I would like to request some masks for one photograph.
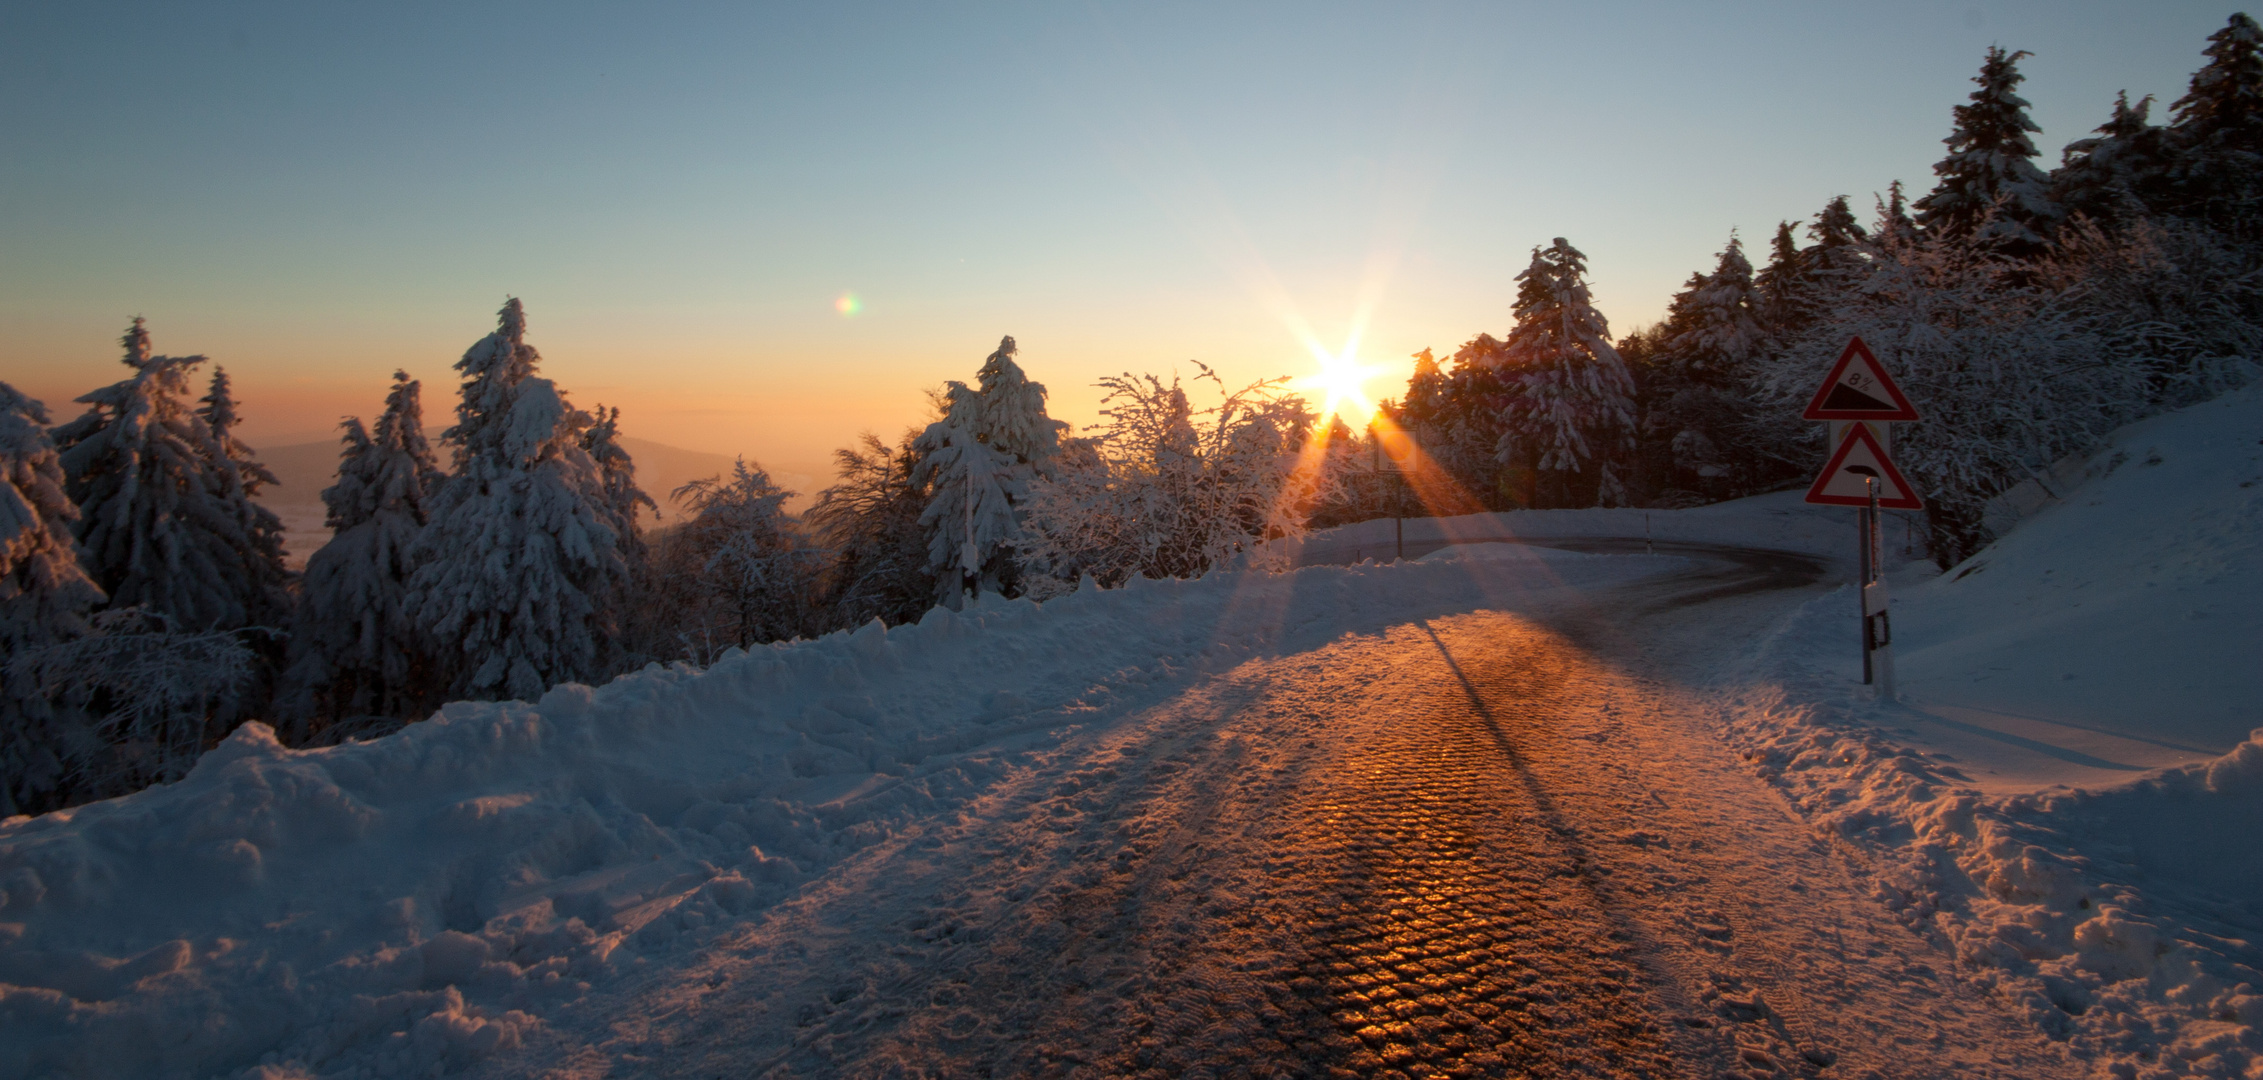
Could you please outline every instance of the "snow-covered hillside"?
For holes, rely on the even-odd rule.
[[[2108,783],[2111,773],[2189,762],[2226,753],[2262,722],[2257,700],[2263,693],[2263,383],[2203,405],[2132,425],[2092,459],[2081,484],[1988,550],[1913,593],[1897,628],[1910,701],[1926,719],[1913,721],[1927,745],[1955,743],[2022,781]]]
[[[1948,574],[1914,563],[1897,572],[1895,622],[1903,701],[1878,704],[1859,688],[1852,591],[1811,602],[1756,657],[1758,684],[1734,692],[1731,729],[1752,760],[1826,827],[1882,857],[1881,898],[1917,926],[1946,936],[1970,971],[2110,1075],[2250,1076],[2263,1067],[2263,856],[2263,612],[2263,383],[2122,429],[2090,462],[2081,485]]]

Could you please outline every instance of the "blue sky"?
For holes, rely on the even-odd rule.
[[[1561,234],[1589,254],[1599,305],[1619,332],[1655,319],[1682,278],[1711,262],[1734,226],[1752,247],[1841,192],[1863,209],[1894,178],[1920,191],[1987,46],[2021,48],[2045,160],[2105,118],[2117,89],[2174,100],[2235,3],[2154,3],[805,5],[9,4],[0,22],[0,375],[69,414],[68,399],[118,375],[113,341],[129,315],[147,315],[161,351],[211,354],[234,373],[255,445],[322,438],[341,414],[373,412],[395,366],[425,379],[435,412],[452,400],[449,364],[485,330],[506,294],[524,297],[547,371],[581,401],[620,404],[633,435],[783,463],[817,460],[867,426],[889,433],[918,417],[921,387],[971,375],[1001,334],[1012,333],[1063,417],[1092,420],[1096,376],[1206,361],[1237,381],[1310,369],[1306,338],[1333,348],[1362,325],[1361,356],[1384,365],[1506,327],[1513,280],[1533,247]]]

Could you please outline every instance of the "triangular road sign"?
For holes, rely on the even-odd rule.
[[[1919,415],[1895,384],[1875,356],[1858,336],[1852,338],[1803,414],[1805,420],[1827,420],[1916,421]]]
[[[1875,479],[1877,483],[1878,505],[1883,508],[1915,510],[1924,508],[1914,488],[1898,470],[1864,424],[1850,426],[1846,436],[1803,500],[1815,504],[1867,506],[1870,492],[1864,481]]]

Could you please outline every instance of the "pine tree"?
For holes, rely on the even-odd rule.
[[[1877,220],[1873,229],[1873,241],[1882,246],[1892,242],[1908,243],[1915,239],[1918,225],[1908,212],[1908,205],[1901,180],[1890,182],[1886,196],[1877,202]]]
[[[1779,224],[1769,265],[1755,277],[1755,309],[1768,332],[1782,341],[1798,335],[1838,304],[1847,290],[1857,287],[1868,271],[1870,260],[1870,239],[1853,214],[1844,195],[1832,198],[1805,228],[1813,244],[1802,250],[1794,239],[1790,221]]]
[[[1729,243],[1719,255],[1716,268],[1689,295],[1685,310],[1689,325],[1680,328],[1669,345],[1689,371],[1711,374],[1732,373],[1763,345],[1767,334],[1759,315],[1760,300],[1755,289],[1752,269],[1742,250],[1741,241],[1732,234]]]
[[[7,655],[84,635],[88,613],[105,598],[81,567],[70,526],[82,516],[66,493],[66,481],[58,452],[45,426],[49,420],[43,405],[0,381],[0,654]]]
[[[1047,391],[1044,385],[1030,381],[1014,359],[1018,349],[1013,337],[1006,335],[978,372],[974,429],[986,444],[1013,459],[1016,464],[1028,467],[1033,476],[1049,475],[1052,459],[1058,454],[1061,435],[1068,425],[1050,418],[1046,410]]]
[[[233,465],[240,476],[240,483],[246,495],[256,495],[262,487],[278,483],[272,473],[256,459],[256,453],[235,436],[233,430],[239,421],[229,379],[224,367],[215,366],[206,396],[200,399],[196,414],[206,422],[212,434],[217,458]]]
[[[108,594],[110,607],[141,606],[183,631],[240,629],[279,614],[279,574],[268,561],[280,548],[253,527],[267,521],[245,506],[241,471],[231,466],[207,422],[187,407],[188,375],[205,358],[154,356],[143,320],[137,317],[122,340],[131,377],[78,398],[90,411],[54,431],[69,484],[67,492],[82,512],[75,529],[91,578]]]
[[[617,647],[618,613],[607,606],[620,594],[627,572],[600,468],[578,442],[589,418],[574,411],[552,381],[534,376],[540,354],[525,342],[525,314],[515,298],[499,312],[499,329],[473,345],[455,367],[465,375],[457,423],[442,436],[453,448],[457,469],[434,491],[428,522],[415,546],[408,610],[432,646],[446,692],[455,697],[535,699],[557,682],[597,680],[607,672]]]
[[[235,436],[238,415],[225,368],[215,367],[207,395],[201,399],[196,412],[209,433],[208,472],[218,503],[250,543],[240,553],[244,577],[253,585],[252,621],[278,629],[287,619],[294,603],[291,591],[292,577],[285,560],[284,527],[278,516],[254,500],[261,488],[278,483],[271,471],[257,460],[255,451]]]
[[[1785,334],[1796,333],[1812,318],[1812,312],[1806,310],[1807,297],[1803,279],[1804,266],[1792,221],[1781,221],[1771,239],[1770,260],[1754,276],[1760,320],[1774,332]],[[1694,280],[1687,288],[1693,292],[1697,284]]]
[[[1992,45],[1974,81],[1981,87],[1970,96],[1971,104],[1954,108],[1955,128],[1944,141],[1951,153],[1933,168],[1940,179],[1933,191],[1915,203],[1918,226],[1944,235],[1970,240],[2020,257],[2041,253],[2061,211],[2050,198],[2048,179],[2032,161],[2038,152],[2028,134],[2041,130],[2027,117],[2028,102],[2013,92],[2024,77],[2017,71],[2017,61],[2032,54],[2023,51],[2010,53]]]
[[[183,774],[200,753],[254,708],[269,674],[269,660],[245,643],[270,644],[273,636],[242,635],[248,626],[275,626],[287,609],[287,582],[269,557],[280,553],[251,528],[262,520],[246,509],[241,472],[208,422],[188,405],[189,374],[204,358],[154,356],[144,322],[137,318],[121,340],[131,377],[77,399],[91,408],[80,418],[53,430],[69,497],[81,510],[74,531],[87,574],[108,596],[107,606],[91,620],[92,633],[11,658],[11,677],[32,680],[26,694],[42,697],[73,730],[66,777],[53,796],[68,801],[116,794]],[[234,407],[223,391],[207,410],[232,425]]]
[[[618,406],[609,410],[600,403],[593,412],[591,425],[580,435],[581,446],[599,468],[605,495],[604,504],[609,514],[608,522],[621,538],[620,550],[633,569],[643,565],[646,548],[639,516],[640,510],[658,516],[657,504],[636,484],[633,458],[619,441]]]
[[[1655,442],[1663,442],[1675,489],[1715,498],[1755,489],[1764,474],[1755,471],[1745,430],[1750,419],[1752,366],[1772,340],[1761,313],[1771,303],[1759,287],[1734,235],[1710,274],[1695,276],[1673,303],[1668,321],[1661,327],[1658,355],[1650,358],[1644,433]],[[1811,312],[1816,302],[1815,262],[1812,249],[1778,258],[1789,267],[1770,283],[1783,303]]]
[[[987,446],[974,429],[947,419],[928,426],[914,446],[920,456],[915,482],[932,491],[919,522],[928,537],[928,564],[937,574],[937,600],[955,605],[969,593],[988,589],[999,592],[1002,559],[1011,555],[1011,545],[1021,534],[1014,503],[1028,494],[1012,458]],[[952,383],[953,390],[965,390],[961,384]]]
[[[1585,256],[1559,237],[1548,248],[1535,248],[1530,266],[1517,277],[1521,285],[1515,309],[1516,324],[1503,346],[1504,374],[1511,384],[1503,419],[1507,430],[1496,452],[1505,460],[1515,457],[1529,458],[1550,490],[1547,497],[1552,505],[1572,505],[1571,476],[1588,474],[1591,466],[1611,459],[1625,447],[1633,426],[1632,381],[1626,366],[1609,341],[1607,320],[1593,307],[1585,276]]]
[[[1849,293],[1829,321],[1765,362],[1758,414],[1785,428],[1797,428],[1797,408],[1813,393],[1815,376],[1835,361],[1850,335],[1859,335],[1895,373],[1926,421],[1897,432],[1893,457],[1926,501],[1931,552],[1944,568],[1967,557],[1988,541],[1982,510],[1988,500],[2070,453],[2088,450],[2099,436],[2136,416],[2144,401],[2146,365],[2117,357],[2097,324],[2099,297],[2084,287],[2053,279],[2055,260],[2020,266],[1952,238],[1923,234],[1911,240],[1891,231],[1875,249],[1875,265],[1864,288]],[[1804,464],[1811,469],[1826,448],[1810,443]],[[1795,446],[1813,433],[1794,431],[1777,444]]]
[[[1414,363],[1405,394],[1390,413],[1399,425],[1420,440],[1423,432],[1438,425],[1446,408],[1447,376],[1429,348],[1412,355]]]
[[[921,520],[929,535],[930,567],[938,572],[938,599],[953,600],[967,590],[989,589],[1011,595],[1018,593],[1018,569],[1011,557],[1032,480],[1050,475],[1064,425],[1045,414],[1046,388],[1029,380],[1014,360],[1018,349],[1012,336],[1006,336],[980,369],[976,388],[954,381],[946,384],[944,417],[924,431],[913,447],[921,459],[913,480],[933,493]],[[964,580],[953,579],[953,566]]]
[[[1529,502],[1529,468],[1505,461],[1497,454],[1504,434],[1503,409],[1509,390],[1505,368],[1504,342],[1482,332],[1455,351],[1436,407],[1424,432],[1426,457],[1472,500],[1487,509],[1511,509]]]
[[[422,431],[420,384],[398,370],[372,434],[355,418],[345,422],[337,481],[322,492],[333,539],[309,558],[304,580],[304,597],[291,640],[291,654],[278,707],[290,742],[326,741],[376,729],[378,720],[410,720],[430,699],[431,665],[407,606],[412,548],[428,517],[427,502],[440,476]]]
[[[2263,28],[2243,12],[2231,15],[2225,28],[2209,36],[2210,46],[2203,52],[2210,62],[2194,75],[2187,94],[2172,105],[2179,134],[2192,145],[2225,146],[2249,153],[2263,153]]]
[[[2213,34],[2204,53],[2210,61],[2193,76],[2188,93],[2172,105],[2175,119],[2170,131],[2173,143],[2168,182],[2172,189],[2172,209],[2182,215],[2200,217],[2247,240],[2258,230],[2259,204],[2263,204],[2263,136],[2263,29],[2245,13],[2235,13],[2224,28]]]
[[[682,654],[699,664],[712,663],[725,649],[819,634],[818,583],[823,553],[812,545],[782,504],[796,493],[779,488],[765,470],[742,459],[735,461],[732,475],[696,480],[677,489],[673,494],[694,516],[664,536],[658,550],[657,598],[666,607]]]
[[[1869,238],[1851,210],[1846,195],[1832,198],[1808,227],[1808,235],[1816,244],[1806,252],[1809,276],[1826,292],[1836,294],[1856,286],[1870,268]]]
[[[88,615],[105,597],[80,565],[70,527],[80,514],[65,492],[65,475],[46,425],[49,419],[42,405],[0,381],[0,658],[0,740],[0,816],[43,810],[53,804],[68,772],[68,727],[36,683],[13,662],[50,646],[88,634]]]
[[[2063,150],[2062,165],[2050,175],[2053,197],[2071,214],[2079,213],[2106,226],[2122,227],[2147,215],[2150,201],[2161,201],[2168,163],[2167,130],[2149,123],[2150,95],[2132,105],[2123,91],[2108,122],[2097,129],[2095,136],[2070,143]]]

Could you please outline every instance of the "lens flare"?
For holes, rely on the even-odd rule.
[[[852,292],[843,292],[834,302],[835,310],[842,316],[854,316],[860,313],[864,307],[862,299]]]
[[[1292,386],[1318,392],[1323,398],[1319,412],[1324,417],[1335,414],[1354,426],[1365,425],[1376,407],[1364,391],[1364,384],[1389,369],[1385,367],[1360,363],[1356,356],[1358,341],[1355,337],[1336,355],[1315,343],[1308,342],[1308,347],[1319,364],[1320,370],[1292,380]]]

